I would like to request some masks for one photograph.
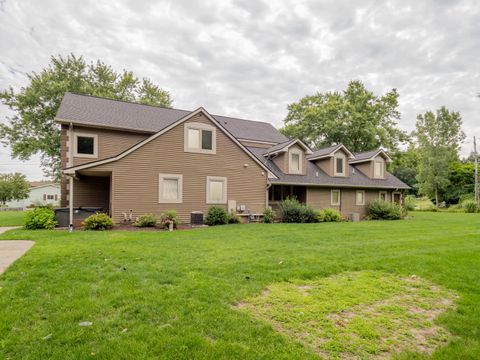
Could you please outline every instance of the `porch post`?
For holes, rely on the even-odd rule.
[[[73,228],[73,185],[74,181],[73,176],[70,176],[69,179],[69,222],[70,228]]]

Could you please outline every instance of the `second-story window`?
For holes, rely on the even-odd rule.
[[[377,178],[383,178],[384,176],[384,165],[383,161],[379,161],[377,159],[374,163],[374,177]]]
[[[76,133],[74,136],[74,156],[79,157],[84,157],[97,158],[97,135],[93,134],[86,134]]]
[[[216,151],[216,131],[215,127],[206,124],[200,123],[186,123],[185,126],[185,146],[184,150],[187,152],[197,152],[201,153],[214,154]]]
[[[289,173],[295,174],[299,174],[302,173],[302,160],[301,153],[299,150],[293,149],[290,151],[289,166]]]
[[[338,154],[334,156],[334,175],[337,176],[345,176],[346,158],[343,154]]]

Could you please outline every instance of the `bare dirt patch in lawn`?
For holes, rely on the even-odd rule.
[[[267,287],[259,296],[247,299],[236,305],[237,308],[269,323],[276,330],[296,340],[309,347],[323,357],[350,359],[360,358],[377,359],[389,358],[404,351],[413,351],[430,354],[438,347],[447,343],[453,336],[436,321],[441,313],[453,308],[457,295],[448,289],[443,288],[417,276],[404,277],[376,271],[359,271],[340,274],[317,280],[275,283]]]

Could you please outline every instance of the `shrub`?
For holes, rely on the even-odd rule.
[[[57,222],[55,218],[55,214],[53,210],[49,208],[37,208],[33,210],[28,212],[27,212],[25,224],[25,228],[33,230],[38,229],[54,229],[57,224]]]
[[[415,210],[415,207],[416,199],[414,195],[407,195],[405,198],[404,202],[404,206],[407,211],[411,211]]]
[[[478,211],[478,205],[476,201],[472,200],[467,200],[462,203],[462,206],[466,213],[474,213]]]
[[[282,222],[289,223],[308,223],[317,221],[317,213],[313,209],[306,205],[301,203],[296,199],[286,198],[280,205],[280,214]]]
[[[160,223],[163,228],[169,228],[169,224],[173,222],[173,227],[176,228],[180,223],[180,219],[179,219],[176,211],[172,209],[173,210],[167,210],[161,214],[160,219]]]
[[[318,212],[306,205],[304,205],[304,209],[303,220],[304,223],[314,223],[318,222]]]
[[[218,206],[213,206],[209,208],[205,222],[207,225],[212,226],[219,225],[223,225],[228,223],[228,215],[227,211],[223,208]]]
[[[342,218],[341,219],[341,214],[338,210],[330,208],[326,208],[318,212],[317,217],[318,221],[321,222],[340,222]]]
[[[112,228],[114,224],[112,219],[111,218],[111,217],[104,213],[96,213],[86,218],[83,222],[84,228],[87,230],[106,230]]]
[[[228,224],[239,224],[241,222],[239,216],[234,212],[236,211],[231,210],[228,214],[228,221],[227,219]]]
[[[288,198],[281,202],[279,207],[280,211],[280,215],[283,222],[288,223],[303,223],[304,207],[297,199],[292,199]]]
[[[134,224],[132,225],[139,227],[153,227],[156,225],[157,221],[156,217],[152,214],[144,214],[137,218]]]
[[[394,220],[401,219],[403,215],[402,207],[396,203],[388,202],[381,200],[377,200],[372,202],[368,205],[368,218],[376,220]]]
[[[273,223],[274,221],[274,217],[275,215],[272,209],[270,208],[266,208],[263,213],[263,222],[266,223]]]

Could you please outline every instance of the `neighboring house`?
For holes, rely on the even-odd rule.
[[[33,205],[49,205],[58,206],[60,202],[61,193],[60,188],[60,184],[49,182],[39,181],[34,182],[30,182],[30,190],[28,198],[21,200],[8,202],[7,206],[11,208],[26,208]]]
[[[408,186],[386,171],[387,163],[392,160],[382,149],[353,155],[343,144],[313,151],[297,139],[288,139],[268,123],[213,115],[202,108],[192,111],[163,108],[95,97],[66,93],[55,119],[61,126],[61,163],[63,175],[61,186],[61,206],[69,206],[73,217],[73,207],[100,207],[118,222],[131,215],[135,217],[147,213],[159,214],[168,209],[175,209],[183,222],[189,222],[191,213],[195,211],[206,213],[210,206],[217,205],[245,214],[262,213],[267,206],[275,207],[284,199],[293,196],[317,209],[329,207],[339,209],[343,214],[356,213],[365,216],[367,203],[377,199],[402,202],[402,193]],[[69,201],[73,192],[73,202]]]

